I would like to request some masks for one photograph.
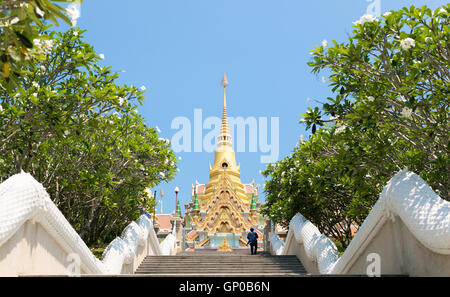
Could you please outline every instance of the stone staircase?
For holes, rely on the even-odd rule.
[[[267,254],[261,253],[257,255],[252,255],[240,253],[222,253],[218,252],[200,253],[183,253],[173,256],[147,256],[135,272],[135,274],[153,276],[237,276],[298,276],[307,275],[303,266],[295,256],[274,256]]]

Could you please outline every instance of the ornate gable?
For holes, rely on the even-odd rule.
[[[211,233],[232,233],[239,234],[250,228],[251,222],[247,221],[242,214],[244,211],[248,211],[247,207],[238,199],[236,199],[236,193],[233,191],[228,183],[221,183],[220,186],[221,189],[215,193],[216,195],[208,201],[207,210],[207,214],[203,220],[199,224],[198,229],[207,230]]]

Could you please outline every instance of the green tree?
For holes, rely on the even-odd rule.
[[[9,91],[0,89],[0,157],[0,178],[4,179],[22,170],[30,173],[45,186],[51,197],[88,245],[101,245],[110,241],[132,220],[138,217],[140,207],[151,208],[155,206],[151,199],[142,200],[142,192],[146,189],[173,178],[176,171],[176,159],[168,141],[159,137],[156,130],[147,126],[137,111],[138,105],[144,103],[143,91],[133,86],[116,84],[119,75],[111,72],[110,68],[98,65],[100,58],[91,46],[82,40],[83,31],[72,29],[65,33],[41,32],[48,42],[46,48],[40,52],[38,62],[23,69],[19,81],[21,86]]]
[[[76,16],[71,12],[52,2],[81,3],[82,0],[2,0],[0,5],[0,87],[6,89],[10,90],[21,85],[17,81],[21,75],[21,71],[23,67],[34,63],[37,58],[35,54],[35,48],[41,43],[45,41],[40,34],[39,27],[43,25],[46,20],[51,21],[58,26],[58,18],[69,24],[73,23]]]
[[[351,228],[360,226],[376,201],[382,188],[395,172],[406,167],[423,177],[442,198],[449,200],[449,154],[448,150],[449,112],[449,10],[450,4],[432,11],[425,6],[419,9],[413,6],[384,14],[380,19],[366,15],[355,23],[353,34],[346,43],[331,42],[334,46],[330,47],[325,43],[312,51],[314,59],[309,63],[315,74],[324,69],[331,72],[329,79],[334,95],[320,108],[308,109],[301,121],[313,132],[308,141],[301,141],[289,157],[268,166],[263,175],[269,178],[265,187],[267,198],[263,211],[275,221],[287,225],[294,214],[299,212],[318,226],[321,231],[335,240],[341,250],[348,245],[352,237]]]
[[[355,28],[347,43],[338,43],[333,41],[334,46],[327,49],[322,46],[313,50],[314,60],[309,63],[315,73],[324,69],[331,70],[330,85],[338,94],[323,106],[324,116],[331,116],[333,122],[359,130],[369,129],[382,130],[389,130],[392,135],[389,139],[394,143],[401,140],[409,144],[408,151],[392,151],[391,162],[395,162],[402,166],[406,166],[421,176],[446,199],[450,199],[449,186],[450,179],[442,178],[449,173],[449,87],[450,43],[449,16],[450,4],[433,11],[425,6],[418,8],[413,6],[384,14],[382,18],[364,17],[355,24]],[[308,113],[304,120],[310,125],[321,125],[324,121],[323,117],[311,117]],[[378,141],[377,137],[372,140],[375,147]]]

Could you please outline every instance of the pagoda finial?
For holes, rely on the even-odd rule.
[[[224,74],[223,78],[221,83],[224,88],[226,88],[229,84],[227,80],[226,74]]]
[[[193,210],[200,210],[199,204],[198,202],[197,193],[195,193],[195,197],[194,201]]]
[[[255,196],[256,195],[252,194],[251,207],[250,209],[252,210],[256,210],[257,208]]]
[[[225,121],[226,119],[226,94],[225,89],[229,84],[225,73],[222,79],[221,85],[222,85],[224,89],[223,104],[223,116],[225,116]]]
[[[220,132],[219,138],[218,138],[220,143],[221,142],[231,143],[231,138],[230,133],[228,127],[227,115],[226,102],[226,93],[225,89],[229,84],[225,73],[220,84],[224,87],[223,104],[222,125]]]
[[[176,214],[181,217],[181,212],[180,201],[177,201]]]

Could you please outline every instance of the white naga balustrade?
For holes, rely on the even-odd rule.
[[[450,276],[450,202],[443,200],[417,175],[405,169],[397,173],[384,188],[378,200],[343,254],[339,257],[337,249],[333,242],[319,231],[311,222],[307,220],[299,213],[291,219],[288,234],[285,243],[280,240],[276,234],[271,234],[271,252],[278,255],[295,254],[303,264],[309,273],[318,274],[360,274],[373,273],[374,265],[379,265],[379,274],[406,274],[414,276]]]
[[[161,255],[174,255],[176,252],[177,247],[176,232],[177,232],[176,228],[176,224],[174,222],[172,232],[167,235],[160,245],[161,251]]]
[[[418,176],[406,170],[402,170],[388,182],[374,207],[341,257],[339,257],[334,243],[320,232],[314,225],[299,214],[292,218],[285,243],[274,234],[270,236],[272,253],[279,255],[295,254],[310,274],[367,274],[371,259],[370,255],[377,254],[381,261],[379,274],[405,274],[423,276],[450,276],[450,202],[443,200]],[[171,233],[159,244],[150,219],[144,215],[124,229],[121,235],[112,241],[105,250],[101,261],[96,258],[54,204],[43,187],[30,174],[22,173],[11,177],[0,185],[0,276],[48,274],[49,275],[78,274],[122,274],[133,273],[146,255],[172,255],[176,253],[176,223]]]
[[[51,200],[44,188],[30,174],[20,173],[11,177],[0,185],[0,276],[31,275],[41,274],[54,275],[81,274],[132,274],[146,255],[175,254],[174,234],[170,234],[164,241],[159,244],[151,221],[146,215],[142,215],[138,220],[129,224],[123,231],[120,237],[115,238],[104,251],[102,260],[97,259]]]

